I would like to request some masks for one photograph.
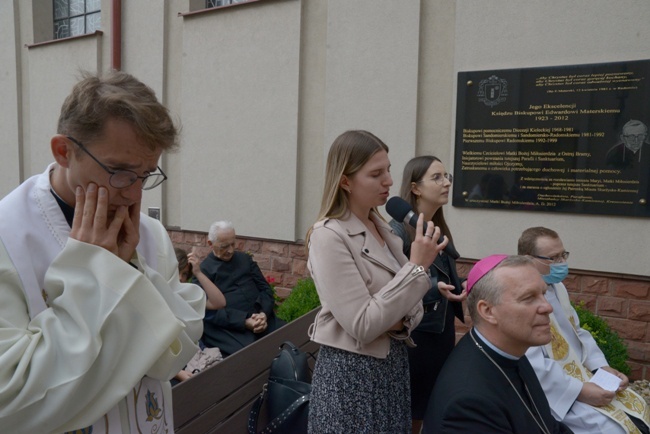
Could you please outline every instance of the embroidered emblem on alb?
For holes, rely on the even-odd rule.
[[[147,389],[146,402],[146,407],[147,421],[151,421],[154,419],[160,419],[162,415],[162,411],[159,406],[155,394],[148,390]]]
[[[563,360],[567,358],[568,352],[568,343],[553,325],[551,327],[551,342],[553,357],[554,360]]]
[[[583,376],[581,371],[579,367],[577,365],[575,361],[572,361],[564,366],[564,369],[567,374],[583,382],[586,380]]]

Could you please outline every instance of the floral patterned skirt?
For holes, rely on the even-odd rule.
[[[335,433],[387,433],[394,434],[411,433],[410,389],[408,360],[405,343],[391,339],[390,350],[386,359],[380,359],[326,346],[320,348],[313,376],[311,396],[309,406],[309,432],[314,434]]]

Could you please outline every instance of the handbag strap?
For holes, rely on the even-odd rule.
[[[250,410],[248,424],[248,434],[272,434],[276,432],[289,417],[292,414],[308,403],[310,399],[310,394],[306,394],[301,396],[297,399],[288,407],[268,424],[265,429],[258,433],[257,430],[259,415],[262,405],[267,393],[267,384],[265,384],[262,392],[258,397]]]

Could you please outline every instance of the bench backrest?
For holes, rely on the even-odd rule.
[[[193,434],[221,432],[226,433],[247,433],[248,414],[253,403],[260,393],[268,378],[268,373],[271,362],[278,353],[280,345],[285,341],[290,341],[306,352],[316,354],[319,346],[308,339],[307,331],[319,308],[312,311],[226,358],[221,362],[177,385],[173,389],[174,426],[176,434]],[[264,410],[260,415],[259,426],[260,430],[266,426],[268,419]]]

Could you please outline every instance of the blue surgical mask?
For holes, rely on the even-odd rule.
[[[550,272],[546,275],[542,275],[544,281],[548,284],[555,284],[560,282],[566,278],[568,274],[569,270],[568,264],[565,262],[561,263],[550,263]]]

